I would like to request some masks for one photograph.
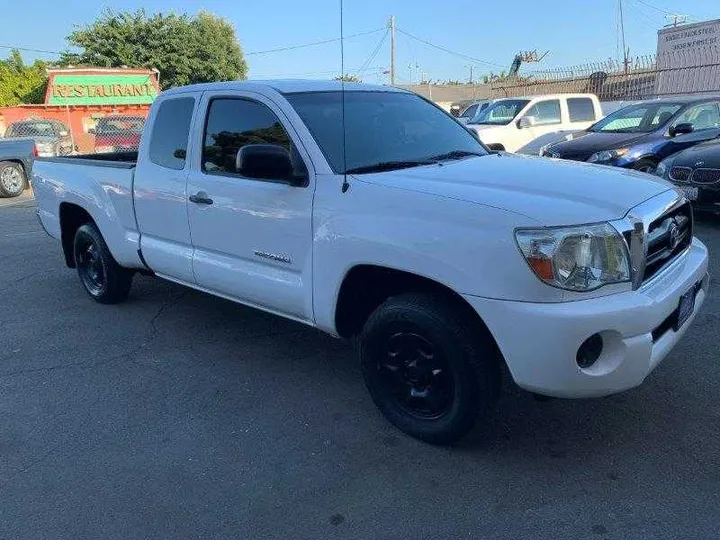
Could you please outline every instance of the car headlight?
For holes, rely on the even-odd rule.
[[[608,284],[631,281],[628,249],[623,236],[608,223],[599,224],[562,228],[518,229],[515,233],[516,240],[521,252],[530,267],[543,282],[559,288],[575,291],[590,291]]]
[[[665,177],[669,169],[670,169],[671,159],[665,159],[658,164],[655,170],[655,174],[661,177]]]
[[[548,151],[551,146],[555,143],[548,143],[542,146],[541,146],[538,152],[538,156],[546,156],[550,155]]]
[[[606,151],[602,151],[592,154],[587,160],[587,162],[594,163],[603,163],[611,161],[619,158],[623,156],[628,152],[629,148],[622,148],[618,149],[610,150]]]

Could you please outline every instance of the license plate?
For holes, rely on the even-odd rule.
[[[679,306],[677,310],[677,320],[675,326],[675,331],[680,329],[694,311],[695,297],[695,286],[692,289],[683,295],[680,299]]]
[[[679,186],[680,191],[683,193],[688,200],[693,201],[697,200],[698,198],[699,191],[697,187],[685,186]]]

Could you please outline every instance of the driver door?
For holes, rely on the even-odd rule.
[[[528,127],[519,129],[519,135],[520,143],[516,149],[521,147],[540,136],[558,130],[562,124],[562,116],[560,99],[552,99],[537,102],[528,108],[523,115],[525,117],[534,117],[534,123]]]
[[[187,185],[189,223],[193,246],[193,270],[197,284],[203,288],[257,307],[306,321],[312,320],[311,272],[312,264],[312,200],[315,181],[311,162],[292,127],[279,109],[264,96],[248,92],[205,92],[200,109],[205,111],[199,151],[193,157],[198,161],[191,169]],[[236,158],[239,149],[248,144],[274,144],[282,146],[298,157],[297,168],[307,167],[309,181],[305,186],[294,186],[284,182],[245,177],[238,172]]]
[[[704,141],[714,139],[720,136],[720,101],[713,101],[700,104],[690,108],[673,121],[668,131],[668,134],[672,132],[673,128],[684,123],[689,123],[694,127],[691,133],[675,135],[669,139],[667,148],[664,149],[663,154],[659,157],[663,158]]]

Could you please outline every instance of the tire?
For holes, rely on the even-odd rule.
[[[73,250],[75,263],[81,283],[90,296],[100,304],[114,304],[122,302],[128,297],[132,282],[133,273],[119,265],[112,256],[101,234],[95,224],[87,223],[78,228],[74,237]]]
[[[472,429],[479,414],[487,413],[496,400],[500,384],[500,366],[497,348],[489,334],[481,335],[457,307],[445,298],[425,294],[409,293],[390,298],[373,312],[367,321],[359,339],[359,354],[364,381],[373,400],[384,416],[399,429],[416,438],[434,444],[449,444],[457,441]]]
[[[19,163],[5,161],[0,163],[0,197],[10,198],[20,196],[25,189],[28,182],[23,168]]]
[[[636,171],[645,172],[649,174],[654,174],[657,167],[657,163],[653,160],[648,158],[643,158],[634,163],[631,168]]]

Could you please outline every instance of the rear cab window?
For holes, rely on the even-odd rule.
[[[149,155],[151,163],[170,169],[181,170],[185,167],[187,148],[195,102],[195,98],[191,97],[167,98],[160,103],[158,111],[155,117],[150,140]]]
[[[596,119],[594,103],[592,99],[584,97],[567,98],[567,104],[570,122],[594,122]]]

